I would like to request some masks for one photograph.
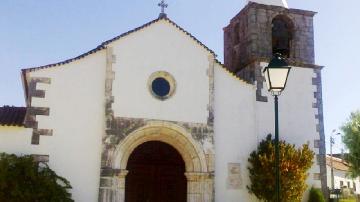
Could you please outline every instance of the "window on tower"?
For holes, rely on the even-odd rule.
[[[292,43],[294,27],[292,22],[287,16],[283,15],[278,15],[273,19],[272,24],[272,48],[273,54],[279,53],[285,57],[289,58],[290,56],[291,47]]]

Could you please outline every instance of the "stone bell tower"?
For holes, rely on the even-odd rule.
[[[316,109],[315,119],[318,136],[316,135],[318,139],[314,147],[319,148],[317,158],[318,164],[320,168],[320,172],[317,176],[317,180],[321,180],[321,185],[324,193],[327,193],[326,174],[326,166],[325,157],[326,153],[325,146],[325,139],[323,119],[321,76],[321,66],[315,65],[313,19],[316,13],[311,11],[295,9],[289,9],[286,0],[251,0],[236,16],[231,19],[229,25],[224,28],[224,62],[227,69],[235,74],[242,79],[254,84],[256,88],[256,101],[259,103],[268,101],[268,97],[262,93],[265,86],[264,79],[262,75],[262,62],[269,62],[275,53],[280,53],[285,57],[290,66],[308,68],[313,69],[315,75],[312,79],[312,85],[316,88],[315,92],[308,92],[314,94],[315,103],[311,107]]]
[[[229,70],[245,80],[254,83],[256,82],[261,85],[259,81],[261,77],[256,70],[255,66],[261,62],[267,62],[271,59],[273,54],[278,52],[284,55],[288,59],[288,63],[293,66],[316,67],[314,57],[314,38],[313,19],[315,12],[296,9],[289,9],[285,0],[273,0],[269,1],[257,0],[252,0],[235,17],[231,19],[230,24],[224,28],[224,61],[225,65]],[[262,96],[259,90],[257,96],[257,101],[267,101],[266,97]],[[258,88],[262,88],[260,85]]]

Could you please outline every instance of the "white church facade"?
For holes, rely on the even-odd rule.
[[[326,189],[325,139],[323,121],[321,86],[321,66],[316,65],[314,59],[313,12],[287,8],[286,1],[274,1],[273,5],[266,5],[261,1],[248,3],[224,30],[224,65],[216,59],[216,54],[197,39],[162,13],[159,18],[103,43],[94,49],[80,56],[62,62],[39,67],[23,69],[22,76],[27,108],[1,107],[0,115],[0,152],[34,155],[39,161],[46,161],[53,170],[71,182],[73,200],[84,202],[99,201],[103,202],[144,201],[204,202],[213,201],[219,202],[258,201],[246,188],[249,183],[247,166],[249,155],[269,133],[274,134],[274,103],[271,95],[267,90],[261,71],[271,59],[273,51],[278,50],[287,56],[292,67],[286,89],[280,97],[280,138],[298,146],[308,143],[316,156],[307,181],[309,186]],[[288,35],[277,38],[274,22],[279,22],[281,32],[285,27]]]

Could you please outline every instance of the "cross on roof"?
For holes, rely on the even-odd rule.
[[[165,0],[161,0],[161,1],[158,5],[160,8],[161,6],[161,13],[159,14],[159,18],[161,18],[166,17],[165,8],[169,7],[167,6],[169,5],[165,3]]]

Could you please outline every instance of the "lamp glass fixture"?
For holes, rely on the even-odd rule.
[[[270,62],[268,66],[264,68],[263,74],[264,74],[268,90],[268,91],[273,93],[274,94],[279,94],[285,89],[290,70],[291,68],[281,56],[277,55],[275,55],[275,56]]]

